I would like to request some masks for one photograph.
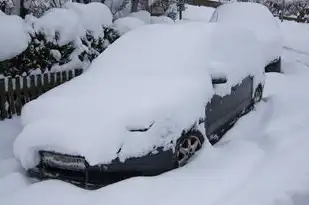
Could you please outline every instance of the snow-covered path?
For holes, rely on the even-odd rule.
[[[71,205],[97,205],[101,204],[110,205],[132,204],[136,205],[167,204],[241,205],[270,205],[274,204],[287,205],[291,204],[298,205],[307,205],[309,201],[309,165],[308,161],[309,151],[309,95],[306,89],[309,85],[309,69],[307,65],[309,56],[295,52],[300,48],[296,46],[291,49],[285,49],[283,56],[283,67],[285,74],[271,73],[267,75],[264,99],[254,110],[239,120],[236,124],[215,147],[205,147],[191,163],[184,167],[155,177],[143,177],[133,178],[113,184],[95,191],[87,191],[57,180],[32,183],[24,176],[17,163],[12,157],[11,150],[6,148],[11,146],[12,140],[19,129],[17,119],[13,122],[9,121],[10,126],[17,126],[11,134],[12,137],[1,144],[1,150],[8,149],[0,157],[0,204],[11,205],[29,204],[34,205]],[[1,122],[0,126],[5,125]]]

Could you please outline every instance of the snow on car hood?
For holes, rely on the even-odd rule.
[[[254,42],[244,36],[242,31],[234,32],[233,38],[225,38],[220,41],[220,35],[226,35],[231,29],[218,28],[215,24],[210,25],[198,23],[187,23],[176,25],[156,25],[144,26],[126,34],[119,39],[98,57],[84,74],[52,90],[24,106],[22,113],[23,130],[17,138],[14,144],[14,151],[15,155],[26,169],[33,167],[38,163],[38,150],[46,150],[75,155],[84,156],[90,165],[109,162],[118,157],[123,162],[126,158],[143,156],[161,146],[167,149],[171,148],[171,141],[179,138],[183,129],[189,128],[200,118],[204,116],[205,106],[212,96],[214,92],[210,77],[214,72],[222,71],[228,75],[228,82],[223,86],[228,94],[230,86],[238,83],[243,77],[256,72],[258,67],[262,74],[263,66],[252,53],[254,46]],[[130,128],[141,129],[150,127],[147,132],[129,132]],[[230,52],[234,45],[235,52]]]

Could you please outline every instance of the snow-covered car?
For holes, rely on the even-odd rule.
[[[74,183],[90,185],[102,183],[107,176],[119,175],[153,175],[185,165],[194,153],[204,146],[216,143],[238,118],[250,110],[254,104],[261,100],[264,84],[264,73],[263,60],[256,57],[260,51],[255,37],[251,32],[215,24],[195,23],[185,23],[181,24],[159,24],[147,25],[127,33],[106,49],[82,75],[48,92],[25,105],[22,111],[23,130],[16,139],[14,146],[14,154],[31,176],[43,179],[48,178],[60,179]],[[228,36],[222,39],[222,35]]]
[[[265,72],[281,72],[281,65],[282,43],[282,36],[280,28],[276,18],[272,14],[267,7],[261,4],[250,2],[237,2],[231,3],[224,4],[218,7],[214,12],[209,22],[218,22],[222,24],[228,24],[232,26],[243,27],[250,30],[255,34],[261,45],[265,60]]]

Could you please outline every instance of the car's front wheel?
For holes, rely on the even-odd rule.
[[[255,104],[261,101],[262,100],[263,90],[262,86],[258,86],[255,91],[254,93],[253,100],[254,105]]]
[[[204,137],[203,136],[200,132],[196,131],[190,131],[182,136],[177,142],[176,151],[176,167],[180,167],[185,165],[196,152],[201,148],[204,141]]]

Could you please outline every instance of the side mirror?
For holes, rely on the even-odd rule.
[[[224,84],[228,81],[227,80],[226,76],[218,76],[210,78],[212,79],[212,83],[213,85],[220,84]]]

